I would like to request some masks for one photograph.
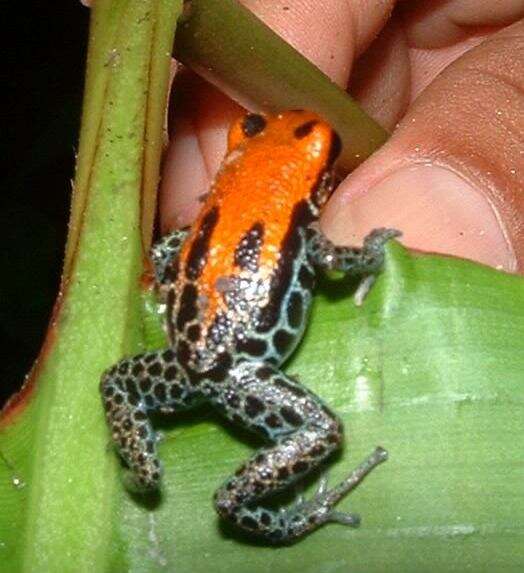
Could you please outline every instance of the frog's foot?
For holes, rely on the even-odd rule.
[[[378,465],[387,459],[387,452],[379,447],[359,466],[345,479],[332,489],[327,488],[327,478],[323,478],[315,495],[309,500],[299,499],[292,507],[273,511],[259,507],[251,509],[246,505],[234,507],[228,507],[228,513],[224,512],[224,508],[217,499],[217,507],[222,514],[235,522],[239,526],[253,534],[259,535],[274,543],[291,543],[326,523],[336,523],[352,527],[359,527],[361,519],[358,514],[342,512],[334,509],[338,502],[352,490],[359,485],[366,476]],[[237,493],[237,499],[243,497]]]
[[[160,488],[160,479],[164,470],[161,465],[160,465],[152,469],[158,472],[159,476],[155,481],[155,483],[146,483],[136,475],[134,470],[128,469],[123,469],[121,476],[121,481],[125,489],[129,492],[133,494],[145,495],[157,490]]]
[[[309,258],[314,265],[328,271],[333,270],[355,275],[367,275],[379,272],[383,264],[385,244],[390,240],[401,235],[400,231],[394,229],[380,228],[374,230],[366,236],[361,248],[345,246],[338,246],[331,242],[321,231],[318,224],[313,224],[308,227],[308,241],[307,245]]]
[[[388,454],[383,448],[377,447],[371,455],[347,477],[335,487],[330,490],[328,488],[328,478],[325,474],[321,479],[316,493],[310,501],[300,500],[288,511],[287,519],[291,524],[298,523],[312,524],[316,527],[324,523],[333,522],[352,527],[359,527],[361,520],[358,514],[341,512],[333,509],[337,503],[359,484],[379,464],[387,460]]]
[[[325,513],[323,505],[325,494],[328,493],[328,474],[327,472],[321,476],[317,490],[312,500],[307,501],[302,492],[298,495],[295,503],[289,510],[281,509],[281,514],[285,514],[288,510],[291,516],[299,515],[303,513],[312,514],[320,514]],[[329,510],[326,521],[335,522],[354,527],[359,527],[361,519],[358,514],[347,513]]]

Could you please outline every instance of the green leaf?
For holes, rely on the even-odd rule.
[[[75,502],[62,518],[67,551],[54,563],[72,563],[70,532],[82,536],[93,527],[100,547],[102,534],[111,557],[136,571],[209,571],[242,571],[248,562],[250,570],[318,571],[319,567],[332,571],[465,571],[520,571],[524,564],[521,551],[524,529],[523,434],[524,426],[524,287],[522,279],[454,258],[411,255],[395,243],[390,246],[386,269],[359,308],[350,297],[351,289],[324,282],[316,296],[312,319],[303,344],[286,368],[331,404],[344,420],[346,431],[345,453],[331,465],[331,482],[335,482],[379,444],[387,448],[391,459],[372,474],[341,506],[362,513],[363,524],[358,531],[330,524],[293,546],[274,549],[250,543],[228,528],[221,528],[210,504],[213,491],[257,445],[205,409],[161,422],[166,437],[159,450],[167,470],[162,495],[145,505],[124,492],[122,485],[114,481],[113,454],[105,448],[96,388],[82,401],[84,424],[92,423],[86,436],[72,423],[67,443],[57,446],[57,452],[71,457],[62,464],[50,459],[63,489],[50,487],[61,513],[69,500]],[[95,515],[104,506],[109,527],[78,517],[76,504],[88,506]],[[13,488],[8,470],[1,479],[3,505],[28,490]],[[20,426],[11,441],[11,455],[24,438]],[[89,460],[83,463],[82,448],[90,450]],[[89,480],[80,478],[89,469]],[[46,508],[53,513],[52,499]]]
[[[323,283],[315,300],[313,314],[305,340],[286,369],[331,404],[346,423],[345,453],[331,465],[330,481],[334,484],[379,444],[387,448],[391,457],[339,506],[362,514],[363,523],[359,531],[330,524],[293,546],[276,548],[254,543],[218,523],[210,502],[214,490],[258,445],[207,410],[164,421],[165,439],[159,450],[166,467],[164,491],[155,504],[143,507],[128,497],[121,514],[121,537],[129,539],[143,570],[189,571],[244,571],[248,562],[250,572],[390,571],[521,571],[523,566],[524,502],[523,457],[524,414],[524,285],[522,279],[459,259],[429,256],[412,256],[397,244],[391,244],[385,269],[360,308],[352,301],[350,285]]]

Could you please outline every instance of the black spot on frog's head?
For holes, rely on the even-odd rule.
[[[245,136],[249,138],[253,137],[258,134],[262,132],[265,128],[267,123],[266,120],[263,116],[258,114],[250,113],[245,116],[242,123],[242,130]]]
[[[297,139],[302,139],[311,133],[313,129],[318,122],[317,120],[309,120],[294,129],[294,137]]]

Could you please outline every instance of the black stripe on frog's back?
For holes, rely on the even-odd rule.
[[[301,200],[294,208],[290,220],[289,227],[280,247],[280,258],[279,263],[271,279],[268,304],[261,311],[256,331],[260,333],[268,332],[278,323],[282,309],[282,303],[292,281],[295,261],[303,245],[305,234],[302,230],[315,219],[310,204],[305,200]]]
[[[205,215],[199,228],[197,234],[192,243],[188,255],[185,268],[186,277],[190,280],[197,280],[201,274],[206,262],[209,250],[209,245],[212,233],[219,219],[219,209],[215,206]]]
[[[256,222],[245,234],[240,241],[235,251],[234,258],[235,264],[242,270],[247,270],[253,272],[257,272],[259,265],[260,252],[263,244],[264,232],[264,225],[260,222]]]
[[[176,323],[178,332],[182,332],[186,324],[193,321],[197,318],[198,312],[197,304],[198,290],[194,284],[189,282],[184,285],[180,299],[180,300]]]

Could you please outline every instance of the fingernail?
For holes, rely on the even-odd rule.
[[[500,269],[511,271],[516,268],[516,261],[510,244],[493,206],[484,193],[455,172],[442,166],[420,164],[400,168],[366,190],[359,183],[357,188],[349,182],[350,187],[344,188],[334,197],[322,221],[322,226],[334,241],[345,243],[352,242],[368,233],[371,228],[382,227],[392,227],[403,231],[402,242],[407,246],[431,252],[445,253],[478,261]]]

